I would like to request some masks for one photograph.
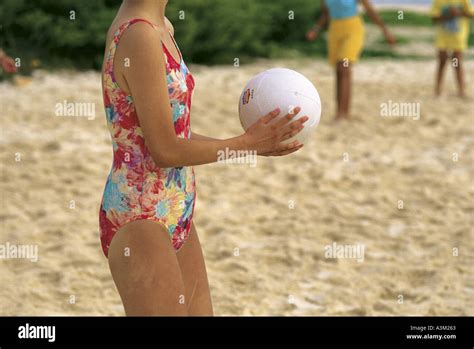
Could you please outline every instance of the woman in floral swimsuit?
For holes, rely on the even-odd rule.
[[[264,116],[241,136],[220,140],[192,133],[190,125],[191,100],[194,88],[194,81],[173,38],[173,28],[164,15],[167,0],[124,0],[107,36],[102,78],[104,101],[107,123],[112,138],[113,164],[105,185],[99,215],[101,242],[127,315],[212,315],[212,305],[201,246],[192,220],[196,197],[196,187],[193,166],[217,161],[219,152],[225,149],[255,151],[260,155],[272,156],[289,154],[301,148],[300,143],[283,144],[282,142],[298,133],[303,127],[306,117],[292,121],[299,108],[278,121],[269,123],[281,113],[276,110]]]

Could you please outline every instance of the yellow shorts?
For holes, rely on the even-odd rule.
[[[364,27],[363,22],[360,16],[355,16],[353,17],[345,18],[343,19],[331,20],[328,35],[328,52],[330,64],[335,66],[338,62],[347,60],[352,63],[357,62],[362,51],[364,43]]]
[[[436,41],[435,45],[439,50],[454,51],[458,51],[462,52],[467,48],[468,38],[468,30],[462,30],[457,33],[448,33],[439,28],[436,37]]]

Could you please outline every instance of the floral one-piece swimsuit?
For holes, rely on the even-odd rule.
[[[182,247],[189,234],[195,205],[196,191],[194,171],[192,167],[159,168],[155,164],[146,145],[133,100],[132,96],[120,88],[113,71],[115,53],[121,37],[125,30],[136,22],[146,22],[156,29],[155,25],[144,19],[137,18],[128,21],[119,27],[108,49],[102,74],[104,103],[108,128],[111,134],[113,150],[113,163],[106,182],[99,213],[100,238],[104,254],[108,256],[109,247],[113,237],[119,228],[130,222],[137,220],[151,220],[162,224],[170,234],[172,243],[176,251]],[[162,46],[166,64],[166,76],[174,126],[177,137],[188,139],[191,137],[190,118],[191,100],[194,87],[194,80],[183,60],[179,49],[170,33],[181,59],[178,63],[162,42]]]

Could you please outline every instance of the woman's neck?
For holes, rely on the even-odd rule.
[[[120,8],[119,12],[125,13],[129,16],[148,19],[154,23],[165,26],[165,11],[167,3],[167,0],[123,0],[122,4]]]

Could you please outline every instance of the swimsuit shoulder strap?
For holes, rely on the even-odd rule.
[[[147,20],[142,18],[133,18],[121,24],[114,34],[113,38],[108,48],[107,53],[107,58],[105,66],[105,72],[112,76],[112,79],[115,83],[115,78],[113,70],[113,65],[115,53],[118,46],[120,40],[124,32],[131,26],[136,23],[140,22],[144,22],[150,25],[155,28],[154,24]]]
[[[141,18],[133,18],[120,25],[120,26],[117,30],[114,35],[114,41],[117,45],[122,35],[125,31],[127,29],[134,24],[139,22],[143,22],[147,23],[155,29],[155,25],[149,21],[145,19]]]
[[[126,29],[127,29],[134,24],[139,22],[143,22],[147,23],[155,29],[155,25],[149,21],[145,19],[141,18],[133,18],[120,25],[116,32],[115,32],[111,45],[115,47],[119,45],[118,44],[122,36]]]

